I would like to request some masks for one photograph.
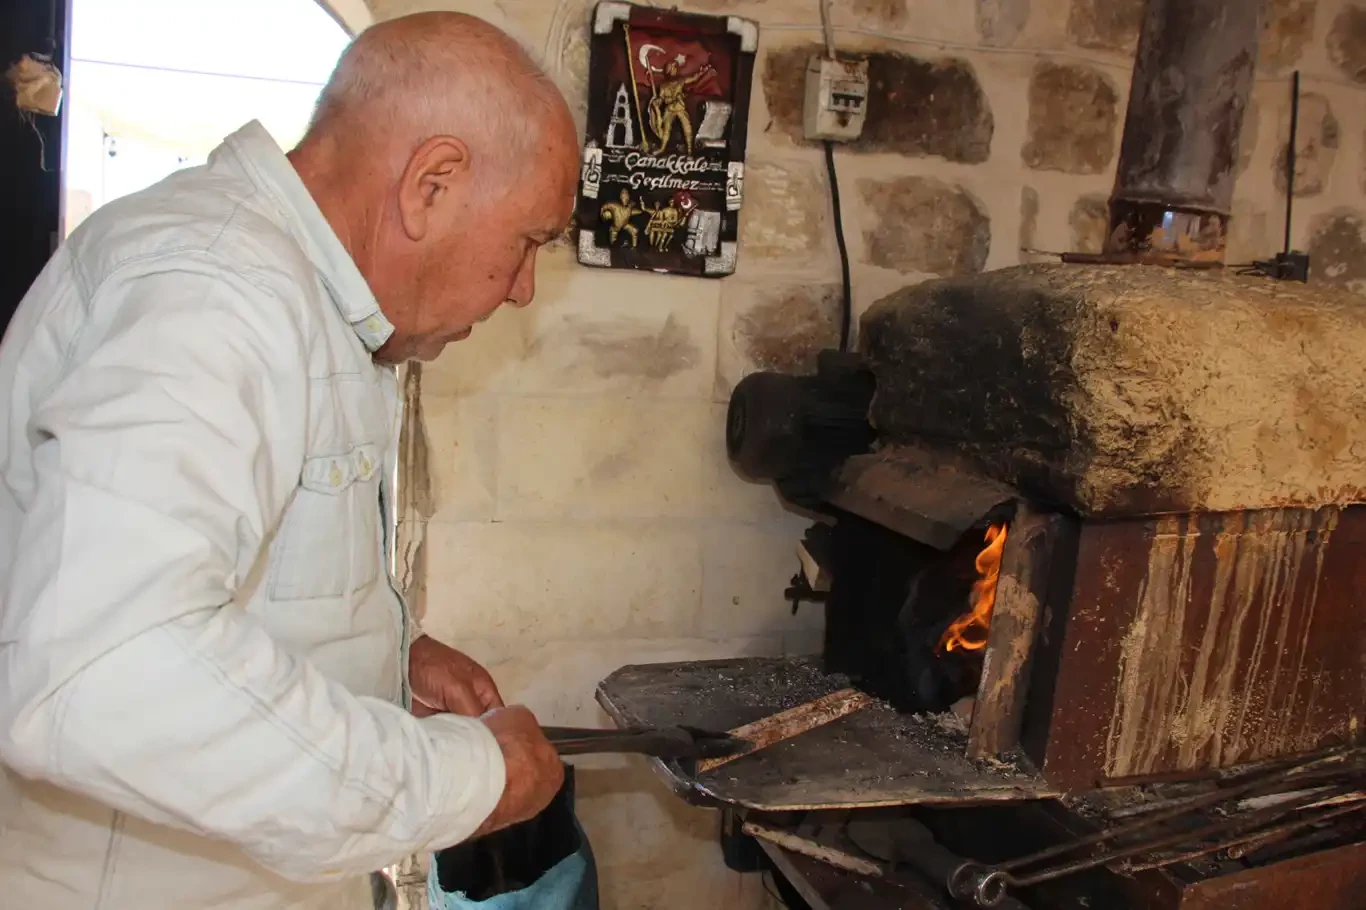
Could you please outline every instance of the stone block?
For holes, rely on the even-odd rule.
[[[1340,143],[1340,126],[1328,99],[1322,94],[1310,92],[1301,95],[1296,137],[1295,194],[1297,198],[1320,195],[1327,187]],[[1278,193],[1285,194],[1287,187],[1286,175],[1290,122],[1290,113],[1288,103],[1281,117],[1278,151],[1273,164],[1273,180]]]
[[[1068,32],[1071,40],[1082,47],[1131,53],[1135,50],[1141,28],[1144,0],[1073,0],[1068,20]]]
[[[989,101],[970,62],[956,58],[945,58],[933,61],[895,52],[869,54],[870,92],[864,135],[853,145],[857,150],[895,153],[912,156],[938,156],[954,162],[977,164],[989,159],[995,124]]]
[[[1366,84],[1366,6],[1348,2],[1340,11],[1334,21],[1327,39],[1329,58],[1339,70],[1354,82]]]
[[[825,258],[830,248],[832,235],[828,229],[829,193],[824,175],[814,164],[799,162],[754,161],[747,165],[745,177],[745,206],[741,214],[741,259],[748,264],[755,259],[799,260],[808,263]]]
[[[1267,211],[1255,203],[1245,199],[1235,199],[1233,206],[1232,216],[1229,224],[1226,262],[1230,264],[1240,264],[1268,258],[1280,249],[1280,236]]]
[[[506,387],[521,395],[584,395],[657,398],[674,397],[707,398],[715,371],[715,338],[721,283],[673,276],[582,268],[568,255],[555,254],[552,265],[541,271],[537,303],[521,314],[524,345],[521,360]]]
[[[990,46],[1004,47],[1013,45],[1028,23],[1031,9],[1031,0],[976,0],[976,21],[978,34],[983,44]]]
[[[750,373],[765,370],[806,374],[814,373],[818,352],[838,346],[842,290],[838,284],[787,283],[769,280],[749,283],[727,282],[722,292],[718,360],[717,398],[726,398],[739,380]]]
[[[1313,283],[1346,288],[1357,293],[1366,294],[1366,215],[1356,210],[1338,209],[1315,220],[1312,227],[1308,250],[1311,260],[1310,279]]]
[[[429,444],[428,469],[434,508],[431,518],[438,521],[487,520],[493,518],[496,504],[497,440],[495,431],[496,401],[489,395],[454,396],[423,393],[422,410]]]
[[[515,640],[523,647],[554,640],[600,640],[616,638],[673,638],[694,635],[699,615],[701,568],[700,542],[695,531],[669,523],[511,522],[478,523],[432,522],[428,528],[428,602],[424,625],[432,635],[453,643],[494,638]]]
[[[1108,197],[1099,195],[1087,195],[1079,198],[1074,204],[1069,216],[1068,222],[1071,230],[1071,242],[1070,251],[1092,254],[1102,253],[1109,224]]]
[[[1111,165],[1116,149],[1118,119],[1118,93],[1107,76],[1095,68],[1080,64],[1062,64],[1040,61],[1035,67],[1030,81],[1028,135],[1021,153],[1025,164],[1034,170],[1056,170],[1074,174],[1096,174],[1105,172]]]
[[[1359,406],[1366,364],[1356,353],[1366,345],[1366,308],[1352,294],[1224,273],[1127,266],[1032,265],[1009,268],[966,279],[924,282],[883,300],[864,318],[864,349],[879,382],[871,413],[884,442],[926,445],[971,459],[978,469],[1033,496],[1095,516],[1326,506],[1366,501],[1366,466],[1356,454],[1366,445],[1366,417]],[[1361,263],[1361,220],[1349,240],[1358,250],[1347,262]],[[1320,243],[1321,262],[1332,260]],[[1351,283],[1345,270],[1334,280]]]
[[[869,52],[870,92],[865,130],[859,139],[843,146],[844,151],[890,153],[919,157],[936,156],[961,163],[980,163],[988,159],[995,124],[990,105],[971,63],[957,58],[930,60],[894,52]],[[762,83],[767,106],[774,123],[795,140],[802,141],[802,113],[805,70],[809,56],[823,54],[823,45],[813,43],[772,50],[765,55],[762,67]]]
[[[703,535],[702,633],[711,636],[757,636],[780,635],[790,631],[821,629],[824,619],[822,610],[801,609],[795,617],[782,594],[799,566],[795,549],[810,521],[794,515],[780,522],[761,525],[718,524],[709,528]]]
[[[1313,35],[1318,0],[1269,0],[1266,7],[1263,31],[1260,41],[1257,61],[1259,69],[1268,72],[1278,72],[1289,68],[1299,60],[1306,45]]]
[[[674,399],[534,399],[503,399],[498,417],[498,519],[699,517],[698,502],[703,485],[701,447],[712,435],[713,408],[709,401]]]
[[[864,204],[870,214],[870,227],[864,230],[865,262],[905,273],[924,273],[947,276],[981,272],[985,266],[991,243],[991,222],[984,205],[965,189],[930,177],[909,176],[886,180],[863,179],[857,183]]]

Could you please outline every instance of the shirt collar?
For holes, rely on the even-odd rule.
[[[288,159],[259,121],[252,121],[226,138],[224,144],[242,163],[253,183],[272,198],[286,219],[286,226],[300,243],[309,259],[318,270],[335,305],[368,349],[373,352],[385,343],[394,331],[364,278],[334,232]]]

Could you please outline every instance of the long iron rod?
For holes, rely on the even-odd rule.
[[[1283,824],[1246,833],[1237,837],[1184,853],[1137,865],[1124,865],[1122,871],[1128,873],[1146,871],[1196,859],[1233,847],[1245,844],[1254,844],[1296,832],[1304,828],[1366,809],[1366,803],[1359,802],[1354,804],[1324,809]]]
[[[1215,791],[1192,799],[1184,803],[1148,815],[1128,824],[1096,832],[1091,835],[1000,864],[996,868],[1007,871],[1023,868],[1081,848],[1144,830],[1193,810],[1216,805],[1238,796],[1246,795],[1293,778],[1297,786],[1307,781],[1340,773],[1341,768],[1320,768],[1324,763],[1337,761],[1342,756],[1330,756],[1301,764],[1271,778],[1256,777],[1236,786]]]
[[[1311,794],[1299,800],[1257,811],[1235,819],[1216,822],[1188,831],[1181,831],[1153,840],[1098,854],[1033,874],[1021,876],[1008,876],[1007,881],[1015,887],[1027,887],[1121,860],[1177,845],[1192,840],[1215,835],[1279,817],[1322,800],[1322,794]]]

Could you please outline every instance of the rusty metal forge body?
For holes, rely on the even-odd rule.
[[[1190,515],[1083,523],[1050,559],[1062,577],[1044,597],[1020,742],[1051,784],[1069,790],[1186,776],[1358,742],[1366,695],[1361,645],[1366,641],[1366,614],[1356,602],[1366,580],[1366,507]],[[1002,627],[996,648],[1020,650],[1011,629]]]

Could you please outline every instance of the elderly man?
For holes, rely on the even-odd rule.
[[[387,574],[397,400],[391,363],[434,356],[502,304],[531,302],[535,253],[568,222],[576,174],[575,132],[564,100],[515,43],[483,21],[452,14],[423,14],[372,28],[344,54],[304,141],[287,158],[256,123],[229,137],[206,164],[98,211],[55,256],[18,311],[0,350],[4,410],[0,535],[5,594],[0,609],[0,753],[8,782],[0,803],[0,901],[5,907],[86,910],[356,908],[369,905],[367,873],[403,857],[529,818],[545,806],[561,784],[562,766],[528,710],[503,707],[490,676],[470,659],[416,632]]]

